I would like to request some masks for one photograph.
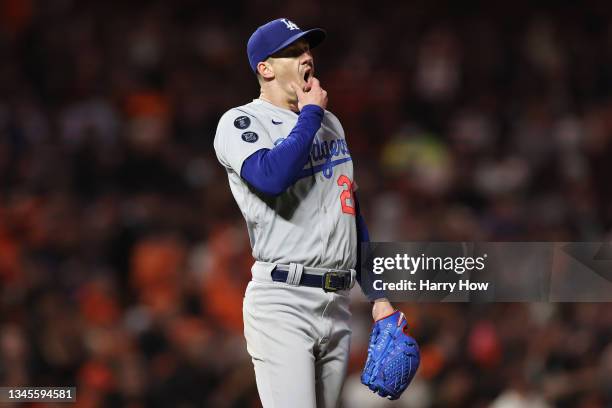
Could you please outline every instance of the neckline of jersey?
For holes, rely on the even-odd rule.
[[[297,113],[289,109],[283,108],[273,104],[270,102],[259,98],[255,98],[254,100],[253,98],[253,102],[262,104],[267,105],[274,108],[282,111],[286,111],[292,113],[296,115],[299,115],[299,113]]]

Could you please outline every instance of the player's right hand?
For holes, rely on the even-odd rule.
[[[298,100],[298,109],[301,111],[304,106],[311,104],[319,106],[325,110],[328,102],[327,91],[321,88],[319,80],[315,77],[311,77],[306,86],[306,91],[298,85],[294,83],[290,85],[295,92]]]

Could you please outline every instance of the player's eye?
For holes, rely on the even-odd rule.
[[[270,57],[277,58],[293,58],[301,56],[304,53],[309,51],[309,47],[306,43],[306,45],[292,45],[275,53]]]

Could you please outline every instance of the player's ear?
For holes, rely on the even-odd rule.
[[[274,70],[272,65],[269,60],[264,61],[260,62],[257,65],[257,70],[260,76],[265,80],[269,80],[274,78]]]

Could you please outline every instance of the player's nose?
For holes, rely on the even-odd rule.
[[[301,57],[301,59],[300,63],[303,65],[310,65],[312,66],[314,61],[313,60],[312,53],[311,55],[310,51],[306,51]]]

